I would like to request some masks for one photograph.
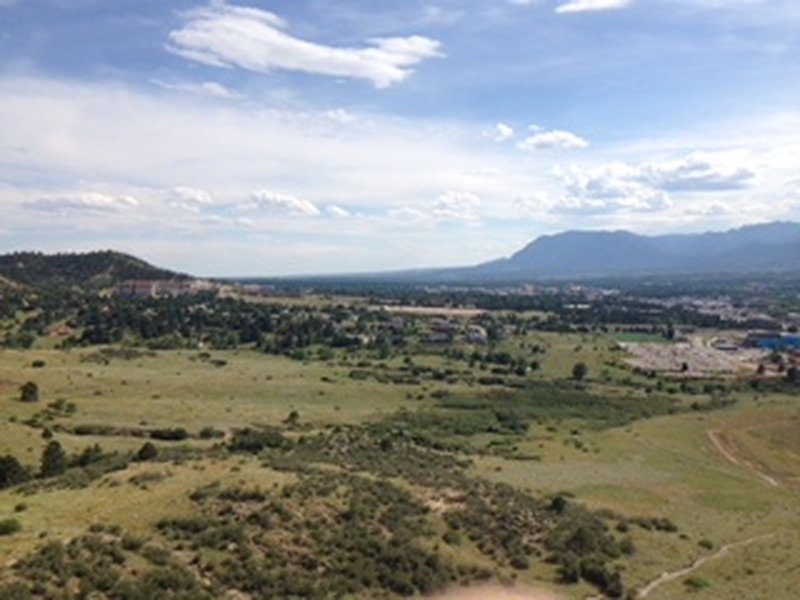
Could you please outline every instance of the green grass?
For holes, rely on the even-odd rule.
[[[296,409],[303,420],[324,423],[353,423],[375,414],[393,412],[404,402],[406,392],[401,386],[387,386],[369,381],[354,381],[347,378],[348,367],[330,367],[325,363],[314,362],[307,364],[285,358],[250,352],[216,352],[212,355],[228,362],[221,368],[198,359],[196,352],[165,352],[131,361],[113,360],[107,365],[80,361],[92,351],[37,351],[25,352],[1,351],[0,356],[0,399],[5,417],[28,418],[52,402],[60,399],[77,404],[78,412],[67,420],[72,424],[104,424],[116,426],[181,426],[193,432],[210,425],[222,428],[257,423],[278,423]],[[40,403],[26,405],[16,402],[19,387],[28,379],[37,382],[40,388]],[[38,358],[47,362],[43,369],[34,369],[29,365]]]
[[[667,339],[662,335],[646,333],[626,332],[619,332],[611,335],[610,338],[617,342],[626,343],[670,343],[670,340]]]
[[[699,598],[794,598],[796,591],[786,585],[790,564],[800,564],[800,497],[794,489],[774,489],[747,470],[729,462],[713,449],[705,432],[710,429],[749,427],[798,414],[796,399],[773,398],[767,405],[742,399],[736,407],[713,413],[665,416],[606,431],[581,433],[592,452],[585,453],[563,444],[571,435],[564,429],[532,443],[543,458],[540,462],[521,463],[497,458],[483,458],[476,461],[477,474],[545,493],[569,492],[590,505],[627,515],[669,517],[689,539],[637,530],[632,534],[639,553],[626,567],[627,578],[638,586],[666,571],[676,570],[709,552],[698,545],[700,539],[711,539],[717,546],[772,532],[775,538],[732,553],[699,569],[698,573],[712,584],[708,588],[692,593]],[[684,598],[686,591],[680,580],[658,589],[650,597],[658,599]],[[758,559],[753,565],[747,562],[756,554]],[[791,460],[791,454],[783,453],[784,460]]]
[[[607,336],[534,334],[522,341],[546,346],[541,370],[528,378],[547,392],[554,381],[568,378],[575,361],[589,365],[588,392],[547,394],[544,403],[522,391],[489,391],[479,386],[429,381],[420,386],[382,384],[372,378],[357,382],[348,376],[358,358],[348,364],[298,361],[246,351],[211,352],[226,365],[217,368],[193,351],[166,352],[103,364],[83,360],[96,350],[0,350],[0,455],[9,453],[35,469],[47,440],[25,421],[35,417],[46,427],[89,425],[138,428],[184,427],[193,435],[208,425],[223,430],[256,425],[280,426],[291,410],[300,413],[300,427],[294,438],[335,424],[395,423],[401,407],[425,417],[411,427],[424,426],[432,434],[466,438],[480,448],[504,438],[483,425],[493,421],[497,401],[531,420],[529,431],[512,435],[516,458],[535,455],[539,460],[513,460],[499,456],[471,455],[471,474],[541,494],[568,493],[592,507],[632,517],[666,517],[678,524],[677,534],[657,533],[633,526],[630,533],[638,550],[633,559],[618,561],[626,580],[637,586],[713,552],[698,545],[704,538],[719,546],[772,532],[774,537],[734,551],[694,573],[710,585],[691,592],[691,598],[795,598],[793,565],[800,564],[800,496],[795,488],[772,488],[751,471],[727,460],[710,444],[708,430],[726,431],[749,460],[791,483],[800,477],[800,410],[796,397],[739,395],[737,405],[713,412],[680,412],[612,427],[591,427],[586,418],[602,414],[604,398],[612,396],[623,406],[647,407],[652,397],[621,382],[630,372],[616,365],[620,356]],[[97,522],[117,524],[137,535],[157,535],[153,526],[162,519],[191,514],[188,493],[212,482],[270,489],[294,480],[293,475],[264,468],[256,457],[194,459],[181,464],[144,463],[104,476],[82,489],[47,489],[27,497],[14,490],[0,492],[0,519],[17,518],[23,526],[20,532],[0,538],[0,565],[33,549],[44,539],[70,539]],[[144,440],[125,436],[80,436],[56,432],[56,438],[72,453],[98,442],[106,451],[135,452]],[[553,581],[553,567],[537,561],[532,569],[516,574],[522,582]],[[465,363],[440,356],[414,356],[414,363],[437,368],[466,369]],[[679,580],[660,587],[651,597],[657,600],[686,598],[688,588]],[[40,401],[32,405],[18,402],[19,387],[30,379],[40,386]],[[47,405],[60,399],[77,404],[77,412],[44,418]],[[448,555],[480,562],[474,546],[442,549]],[[463,416],[466,435],[453,434],[450,416]],[[671,395],[679,408],[707,396]],[[498,350],[521,352],[520,340],[506,340]],[[589,587],[565,588],[568,598],[589,595]],[[184,445],[209,449],[215,441],[192,439]],[[403,366],[402,355],[386,360],[389,370]],[[447,390],[445,398],[431,398],[434,390]],[[33,360],[44,360],[45,368],[32,368]],[[17,513],[14,508],[22,502],[28,509]]]

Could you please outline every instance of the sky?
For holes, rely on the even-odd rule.
[[[0,0],[0,250],[79,251],[108,248],[132,253],[162,266],[202,276],[261,276],[358,272],[473,264],[512,254],[537,236],[572,229],[625,229],[645,234],[717,230],[773,220],[800,220],[800,2],[793,0],[172,0]]]

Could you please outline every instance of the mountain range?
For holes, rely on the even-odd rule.
[[[429,283],[493,283],[543,280],[654,275],[757,274],[800,271],[800,223],[774,222],[765,224],[748,226],[723,232],[645,236],[625,231],[573,231],[539,237],[510,257],[468,267],[303,279],[366,281],[372,280]],[[186,278],[187,276],[156,267],[136,257],[112,251],[46,255],[36,251],[0,255],[0,286],[29,286],[34,287],[75,286],[98,288],[133,279],[161,280]]]
[[[694,275],[708,273],[754,273],[800,271],[800,223],[774,222],[766,224],[748,226],[723,232],[650,236],[639,235],[626,231],[570,231],[554,235],[540,237],[509,257],[466,268],[434,270],[426,273],[426,279],[485,281],[651,275]]]

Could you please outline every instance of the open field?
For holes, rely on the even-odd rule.
[[[464,443],[454,454],[438,451],[422,460],[459,458],[470,461],[468,476],[511,485],[541,498],[562,495],[607,514],[617,537],[629,537],[636,551],[612,562],[631,590],[639,590],[651,599],[703,598],[794,598],[795,565],[800,564],[800,498],[796,486],[800,472],[800,409],[796,396],[735,394],[736,404],[718,411],[687,411],[688,402],[704,401],[703,396],[672,394],[676,412],[645,419],[637,414],[627,425],[611,427],[586,420],[591,412],[569,414],[527,403],[525,392],[519,392],[517,411],[532,410],[530,427],[512,434],[483,430],[467,400],[493,401],[494,396],[462,380],[393,384],[374,377],[351,378],[357,358],[305,362],[248,351],[169,351],[103,359],[95,349],[0,351],[0,456],[11,453],[34,470],[47,443],[42,431],[49,428],[68,452],[76,454],[94,443],[109,452],[134,454],[144,441],[130,432],[183,427],[190,436],[181,443],[154,440],[160,452],[181,446],[186,458],[132,464],[72,488],[56,485],[0,491],[0,519],[15,518],[23,525],[21,533],[0,537],[0,566],[50,540],[70,540],[100,522],[165,545],[172,543],[158,525],[166,520],[199,518],[190,494],[204,488],[265,490],[279,498],[285,488],[311,482],[278,456],[270,465],[254,454],[231,454],[220,447],[240,427],[275,427],[293,439],[331,433],[333,426],[363,427],[368,424],[438,428],[469,416],[464,433],[450,429],[444,438]],[[545,383],[567,378],[576,361],[586,362],[590,372],[587,392],[645,406],[657,399],[621,383],[629,374],[613,341],[601,335],[537,333],[497,345],[515,353],[534,344],[545,348],[540,369],[528,375],[531,382]],[[426,538],[420,547],[464,564],[491,569],[502,579],[516,578],[522,588],[501,590],[512,598],[564,598],[586,598],[598,593],[590,584],[558,585],[555,567],[537,558],[528,569],[517,570],[482,553],[471,540],[452,545]],[[378,467],[353,455],[356,466],[344,468],[341,459],[313,453],[300,461],[330,474],[349,472],[367,476],[358,485],[404,466],[405,457]],[[407,481],[400,486],[435,508],[427,519],[439,536],[449,532],[443,513],[452,503],[439,485]],[[464,362],[440,355],[414,355],[413,364],[436,369],[466,369]],[[30,379],[39,383],[40,399],[35,403],[19,402],[19,387]],[[397,355],[368,367],[377,373],[390,373],[406,365]],[[439,422],[395,417],[402,409],[418,415],[438,415]],[[218,429],[226,438],[199,439],[204,427]],[[47,409],[51,403],[75,403],[74,413]],[[108,432],[77,434],[81,426],[107,426]],[[295,508],[325,514],[339,504]],[[674,524],[676,532],[653,529],[654,519]],[[487,597],[486,587],[449,598]],[[514,446],[513,452],[492,454],[482,450]],[[298,421],[294,430],[285,423],[294,410]]]
[[[709,586],[691,592],[694,598],[793,598],[797,590],[788,584],[800,559],[800,497],[795,488],[771,485],[747,464],[735,464],[709,440],[708,432],[723,430],[738,439],[752,431],[765,433],[779,421],[796,432],[800,409],[795,398],[774,398],[755,400],[743,398],[735,408],[709,414],[661,417],[598,433],[584,432],[581,436],[590,453],[578,452],[563,443],[571,436],[565,430],[535,443],[543,459],[538,463],[511,463],[494,458],[478,461],[478,470],[486,476],[547,493],[568,492],[595,507],[630,515],[667,517],[677,524],[680,534],[671,537],[655,536],[643,529],[632,534],[638,550],[637,558],[625,567],[627,575],[638,589],[659,579],[662,574],[681,570],[731,544],[731,549],[712,561],[700,563],[693,573],[705,579]],[[688,590],[679,576],[654,587],[648,598],[683,598]],[[773,451],[785,465],[800,466],[790,450]],[[769,454],[753,449],[752,460],[768,460]],[[699,544],[704,539],[711,543],[707,549]]]

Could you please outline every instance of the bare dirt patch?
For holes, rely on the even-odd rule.
[[[677,343],[673,344],[651,343],[620,343],[622,347],[633,356],[627,361],[633,366],[641,369],[674,374],[689,377],[725,373],[732,374],[740,371],[748,366],[753,360],[753,356],[744,352],[740,353],[728,353],[695,343]]]
[[[487,311],[479,309],[452,307],[431,307],[409,306],[382,306],[382,310],[390,313],[426,316],[459,317],[475,317],[483,314]]]
[[[520,587],[516,586],[512,587],[497,584],[493,585],[478,586],[451,590],[440,595],[435,596],[432,600],[563,600],[563,597],[557,595],[550,591],[526,587]]]

